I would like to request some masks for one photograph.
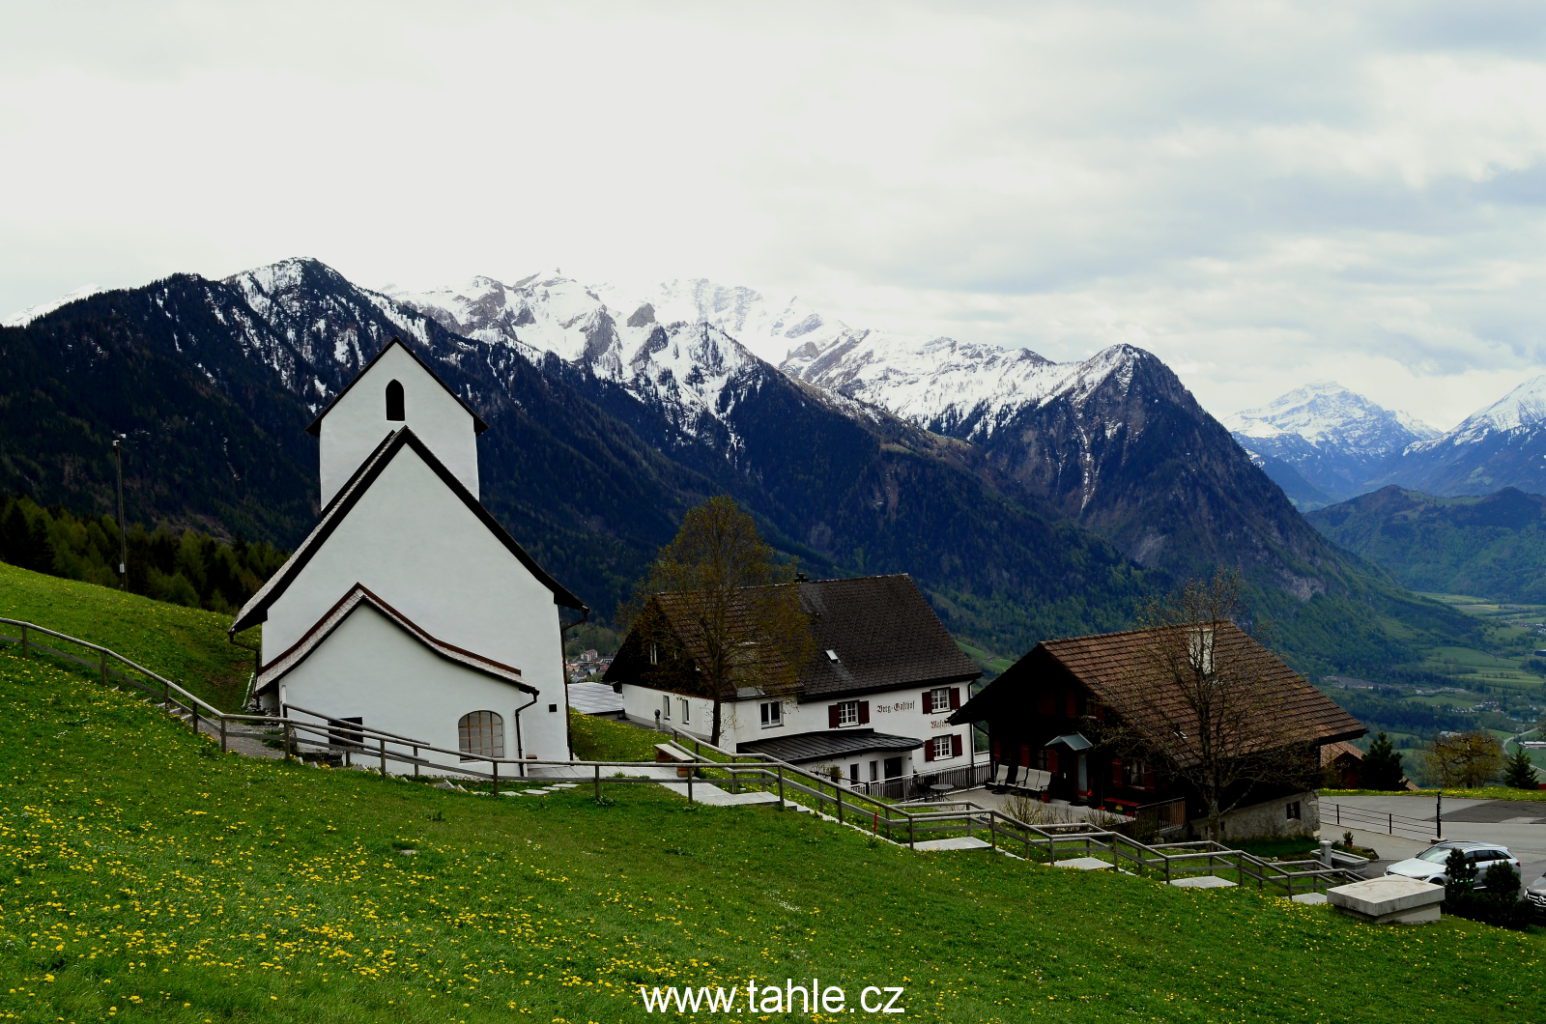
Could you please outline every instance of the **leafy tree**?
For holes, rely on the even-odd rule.
[[[1366,788],[1378,790],[1399,790],[1404,788],[1403,756],[1397,752],[1387,734],[1381,731],[1372,742],[1362,762],[1362,782]]]
[[[1223,815],[1250,800],[1257,784],[1311,788],[1320,774],[1314,739],[1281,713],[1281,705],[1262,680],[1276,662],[1257,645],[1216,645],[1216,627],[1243,619],[1239,574],[1222,570],[1208,580],[1192,580],[1170,599],[1150,603],[1142,616],[1144,652],[1165,684],[1153,686],[1134,713],[1099,725],[1100,739],[1125,755],[1161,762],[1170,776],[1198,795],[1205,809],[1208,836],[1221,837]]]
[[[1529,754],[1522,746],[1516,743],[1513,753],[1507,758],[1504,768],[1504,783],[1513,788],[1532,790],[1537,788],[1537,771]]]
[[[748,515],[728,496],[718,496],[688,511],[675,538],[657,555],[631,606],[619,614],[629,624],[636,664],[648,664],[657,684],[710,698],[713,706],[710,743],[720,744],[724,701],[734,699],[739,689],[752,687],[771,697],[790,697],[797,687],[799,674],[815,650],[808,616],[802,608],[792,564],[780,564]]]
[[[1502,746],[1492,734],[1478,730],[1442,734],[1433,740],[1426,754],[1427,765],[1430,776],[1439,781],[1440,785],[1467,788],[1478,787],[1497,777],[1503,764]]]

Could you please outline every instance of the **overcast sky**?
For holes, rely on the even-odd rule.
[[[580,280],[634,282],[696,276],[799,295],[857,325],[1030,347],[1054,359],[1079,358],[1118,340],[1145,346],[1169,362],[1210,410],[1223,415],[1309,381],[1331,378],[1444,428],[1546,367],[1546,3],[1272,4],[886,4],[314,3],[5,3],[0,30],[0,316],[89,284],[128,287],[177,270],[222,275],[296,254],[318,257],[361,284],[436,285],[483,273],[509,280],[554,265]]]

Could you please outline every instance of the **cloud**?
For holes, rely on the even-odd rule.
[[[1327,376],[1446,427],[1546,363],[1539,332],[1546,219],[1546,14],[1536,4],[807,4],[759,8],[717,4],[275,3],[256,14],[215,4],[37,5],[9,14],[0,41],[0,138],[11,157],[1,165],[0,313],[49,299],[87,280],[125,286],[180,269],[219,275],[292,254],[317,255],[363,283],[438,283],[482,272],[510,279],[553,264],[589,279],[645,281],[697,275],[789,290],[858,324],[1031,347],[1063,359],[1121,339],[1146,345],[1176,366],[1204,403],[1222,414]]]

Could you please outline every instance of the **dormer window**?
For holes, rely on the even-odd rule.
[[[403,387],[399,381],[393,380],[387,384],[385,391],[386,409],[386,417],[388,421],[400,422],[405,420],[405,407]]]

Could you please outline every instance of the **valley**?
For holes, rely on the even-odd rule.
[[[551,273],[430,290],[364,289],[316,260],[293,259],[216,280],[181,274],[141,288],[92,294],[37,313],[22,326],[0,327],[0,353],[40,385],[0,411],[0,489],[97,515],[109,507],[111,465],[100,458],[113,432],[128,434],[125,489],[133,517],[293,547],[315,512],[314,451],[301,428],[390,336],[403,336],[488,423],[481,468],[489,509],[580,592],[601,627],[687,506],[725,492],[751,511],[774,546],[815,577],[910,572],[971,655],[992,675],[1041,639],[1131,626],[1146,601],[1220,565],[1244,571],[1255,618],[1293,666],[1320,682],[1336,676],[1375,679],[1383,689],[1352,694],[1374,726],[1401,727],[1401,707],[1425,715],[1420,730],[1459,720],[1427,689],[1449,685],[1486,697],[1484,672],[1501,672],[1487,620],[1413,591],[1490,592],[1415,578],[1298,510],[1273,473],[1303,437],[1364,459],[1361,470],[1438,432],[1330,386],[1318,386],[1251,421],[1286,445],[1273,459],[1246,450],[1153,353],[1121,344],[1074,363],[949,339],[918,342],[840,323],[795,299],[689,280],[630,297]]]

